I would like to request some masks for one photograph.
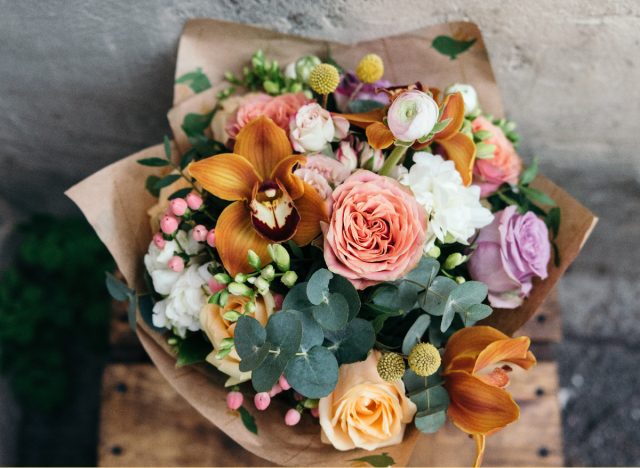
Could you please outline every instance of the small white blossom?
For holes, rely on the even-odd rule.
[[[414,153],[413,163],[408,174],[402,176],[400,182],[411,188],[417,200],[426,210],[429,215],[428,236],[424,251],[430,250],[437,238],[440,242],[451,241],[466,244],[478,229],[490,224],[493,219],[493,214],[487,208],[483,207],[480,201],[480,189],[476,186],[464,187],[461,177],[452,161],[444,161],[442,157],[424,152]]]

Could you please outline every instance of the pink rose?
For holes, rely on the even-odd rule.
[[[338,116],[332,116],[332,114],[317,103],[314,102],[301,107],[289,123],[289,134],[292,145],[295,150],[302,153],[321,152],[331,141],[343,139],[347,136],[349,128],[349,123],[345,118]]]
[[[361,169],[352,175],[333,192],[333,211],[329,224],[322,223],[324,238],[324,258],[330,270],[350,280],[356,288],[362,289],[380,282],[396,280],[414,267],[420,259],[426,236],[427,217],[424,210],[407,190],[395,180]]]
[[[483,143],[495,145],[496,149],[493,158],[485,159],[476,159],[474,167],[474,183],[480,186],[481,190],[481,196],[486,197],[496,191],[499,186],[506,182],[513,185],[517,184],[522,167],[522,162],[511,142],[509,141],[500,128],[492,124],[489,120],[482,116],[478,116],[472,123],[472,128],[474,133],[483,130],[489,131],[493,136],[482,141]]]
[[[235,138],[241,129],[252,120],[261,115],[265,115],[273,120],[279,127],[288,132],[290,119],[296,114],[299,108],[311,101],[302,93],[289,93],[273,97],[263,93],[254,93],[246,96],[238,107],[235,112],[230,115],[225,126],[227,132],[231,138]]]
[[[495,214],[494,221],[489,225],[481,230],[475,243],[477,247],[469,259],[468,266],[471,278],[487,284],[489,291],[489,302],[493,307],[512,308],[520,306],[531,290],[533,277],[545,279],[548,275],[547,268],[550,258],[550,246],[548,230],[544,222],[533,213],[519,214],[515,206],[510,206]]]
[[[310,185],[315,188],[319,195],[325,200],[330,214],[333,204],[333,198],[332,196],[333,188],[343,182],[351,173],[345,166],[335,159],[321,154],[313,154],[306,157],[306,165],[295,170],[294,174],[302,179]]]

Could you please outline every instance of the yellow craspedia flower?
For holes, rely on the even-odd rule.
[[[410,351],[408,358],[409,367],[419,376],[427,377],[435,373],[438,369],[441,363],[441,357],[436,347],[429,343],[419,343]]]
[[[384,66],[382,58],[376,54],[367,54],[360,61],[356,69],[356,75],[358,79],[365,83],[371,84],[382,78],[384,71]]]
[[[377,363],[377,371],[380,377],[384,380],[390,382],[398,380],[403,377],[405,370],[405,365],[403,357],[396,353],[384,353]]]
[[[321,63],[314,68],[310,73],[308,83],[312,90],[321,95],[327,95],[336,90],[340,80],[339,72],[335,66],[325,63]]]

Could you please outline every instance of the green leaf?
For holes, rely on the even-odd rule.
[[[167,160],[171,160],[172,154],[171,147],[171,143],[169,138],[166,134],[163,138],[163,144],[165,155]]]
[[[335,274],[329,283],[329,289],[331,292],[338,293],[346,299],[349,307],[349,315],[348,320],[351,321],[358,315],[361,307],[361,301],[358,292],[351,282],[341,276]]]
[[[441,316],[444,312],[444,305],[450,293],[457,287],[457,283],[452,279],[442,276],[438,276],[433,281],[425,292],[419,296],[419,305],[423,310],[432,315]]]
[[[539,165],[538,159],[536,157],[531,164],[520,174],[520,179],[519,184],[521,185],[528,186],[534,180],[538,173]]]
[[[452,118],[448,118],[436,123],[436,124],[433,128],[430,133],[433,134],[437,133],[445,129],[449,124],[452,120]]]
[[[449,295],[446,302],[442,307],[443,311],[442,320],[440,330],[444,333],[450,326],[456,313],[460,314],[464,319],[464,312],[474,304],[480,304],[487,297],[488,289],[485,284],[477,281],[468,281],[454,288]]]
[[[531,187],[527,187],[521,186],[520,191],[529,199],[534,202],[544,205],[552,206],[556,206],[556,202],[545,193],[537,189]]]
[[[362,99],[364,100],[356,100],[350,101],[348,105],[350,112],[355,113],[362,113],[374,110],[380,108],[384,107],[384,104],[378,101],[374,100],[368,100]]]
[[[255,419],[243,405],[238,410],[240,414],[242,422],[246,429],[254,434],[258,435],[258,429],[256,424]]]
[[[436,407],[447,407],[449,403],[449,396],[446,390],[442,385],[442,381],[438,375],[432,385],[430,381],[433,377],[425,378],[423,376],[424,382],[423,387],[408,394],[411,401],[415,404],[419,411],[424,411]]]
[[[545,218],[545,222],[552,235],[552,238],[554,239],[558,236],[560,226],[561,218],[561,211],[559,207],[554,207],[548,212]]]
[[[185,117],[183,121],[182,128],[185,133],[189,136],[202,135],[209,126],[215,112],[215,109],[210,112],[205,114],[188,113]]]
[[[152,158],[145,158],[138,160],[137,159],[137,163],[145,166],[156,167],[168,166],[171,163],[165,159],[154,157],[150,157]]]
[[[296,310],[304,313],[308,312],[311,313],[313,305],[309,301],[307,297],[307,283],[300,283],[296,285],[288,292],[283,301],[282,310]]]
[[[269,350],[269,344],[266,343],[267,333],[260,323],[255,318],[244,315],[238,319],[234,332],[234,341],[238,355],[241,359],[240,366],[240,370],[244,372],[250,371],[256,368],[263,362],[267,355]]]
[[[348,324],[347,328],[338,332],[326,332],[326,338],[333,343],[328,348],[334,352],[340,365],[361,361],[366,359],[368,352],[374,347],[376,335],[372,324],[364,319],[356,318]]]
[[[396,463],[393,458],[389,456],[387,452],[383,452],[382,454],[378,455],[373,455],[365,456],[348,460],[346,461],[355,462],[361,462],[366,463],[374,467],[380,467],[380,468],[392,466]]]
[[[365,318],[370,321],[374,329],[375,333],[379,333],[382,329],[386,320],[392,317],[396,317],[404,315],[403,311],[398,309],[390,308],[374,304],[368,303],[363,306],[361,315]]]
[[[407,332],[403,340],[402,347],[402,354],[408,355],[413,347],[420,342],[422,337],[425,333],[430,325],[431,320],[430,315],[424,314],[419,316]]]
[[[287,380],[296,391],[308,398],[321,398],[326,396],[332,392],[338,380],[338,362],[332,352],[321,346],[315,346],[308,351],[303,355],[296,355],[289,363],[285,371],[285,375]]]
[[[344,297],[338,293],[330,293],[327,298],[327,302],[323,302],[318,305],[314,305],[312,308],[313,317],[324,329],[334,331],[342,329],[348,322],[349,316],[349,305]],[[307,293],[309,289],[307,286]]]
[[[329,291],[329,282],[333,277],[333,273],[326,269],[319,269],[312,275],[307,284],[306,291],[308,299],[313,305],[319,305],[328,299]]]
[[[186,152],[183,156],[180,162],[180,169],[183,170],[194,160],[197,153],[197,150],[194,148],[192,148]]]
[[[472,326],[476,322],[485,318],[486,318],[492,314],[493,310],[491,307],[485,304],[474,304],[465,310],[463,314],[461,314],[465,326]]]
[[[170,185],[176,181],[181,177],[179,174],[170,174],[162,178],[155,183],[154,188],[159,191],[161,189],[165,187]]]
[[[160,196],[159,195],[159,189],[156,188],[156,184],[160,181],[160,177],[159,177],[155,175],[151,175],[149,176],[148,176],[145,183],[145,187],[150,194],[156,197]]]
[[[191,193],[193,189],[190,187],[186,188],[185,188],[178,190],[169,196],[168,199],[171,200],[178,198],[182,198],[186,197],[189,193]]]
[[[289,240],[287,243],[293,254],[296,258],[302,259],[304,258],[304,254],[302,250],[293,240]]]
[[[109,272],[105,272],[106,277],[105,282],[108,291],[112,298],[118,301],[124,301],[128,300],[131,294],[135,294],[135,291],[127,287],[125,283],[116,278],[114,275]]]
[[[296,310],[287,309],[287,312],[290,312],[296,315],[301,322],[302,326],[302,336],[300,346],[300,350],[304,353],[315,346],[322,345],[324,338],[324,333],[321,327],[312,316],[310,312],[303,312]]]
[[[199,93],[208,89],[211,88],[211,84],[207,76],[203,73],[201,68],[199,66],[195,71],[189,72],[177,78],[176,81],[177,84],[186,84],[194,93]]]
[[[416,413],[415,418],[415,425],[422,433],[435,433],[446,423],[446,407],[435,407],[427,410]]]
[[[468,41],[461,40],[457,40],[452,37],[444,35],[440,35],[435,38],[432,43],[432,47],[436,49],[440,53],[453,59],[457,58],[457,56],[467,50],[476,42],[475,38]]]
[[[204,339],[202,333],[198,332],[194,333],[188,333],[185,339],[181,340],[178,345],[178,354],[176,364],[177,368],[197,363],[204,362],[208,354],[212,351],[212,347],[210,343]]]

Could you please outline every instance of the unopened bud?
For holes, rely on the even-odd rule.
[[[428,250],[427,255],[433,258],[437,258],[436,259],[440,256],[441,252],[441,250],[438,246],[434,245],[433,245],[429,251]]]
[[[260,274],[262,278],[269,282],[272,281],[275,277],[275,269],[273,265],[269,264],[262,269]]]
[[[268,293],[270,288],[270,285],[268,281],[261,277],[258,277],[255,282],[255,286],[258,291],[259,294],[264,295]]]
[[[445,270],[451,270],[455,268],[463,263],[467,260],[467,257],[457,252],[456,253],[450,254],[444,262],[444,266]]]
[[[236,282],[231,282],[227,288],[230,294],[237,296],[250,296],[252,292],[251,288],[250,288],[244,284]]]
[[[260,270],[261,266],[261,260],[257,253],[253,250],[249,250],[248,253],[248,262],[254,270]]]
[[[289,270],[290,266],[290,258],[289,254],[285,248],[280,244],[270,244],[268,247],[268,252],[274,262],[280,271],[285,272]]]
[[[281,279],[282,283],[286,285],[286,286],[290,288],[294,286],[298,278],[298,275],[293,271],[287,271],[283,276]]]
[[[224,273],[217,273],[214,277],[214,278],[218,283],[227,285],[226,284],[230,283],[232,279],[228,274]]]

